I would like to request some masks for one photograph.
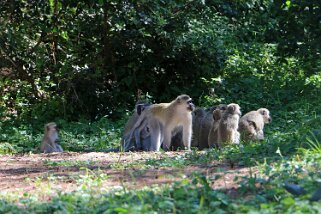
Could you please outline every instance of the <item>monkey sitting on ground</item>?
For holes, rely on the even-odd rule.
[[[211,128],[212,128],[214,120],[213,115],[213,111],[217,110],[216,109],[220,111],[225,111],[227,107],[227,105],[223,104],[219,104],[218,106],[214,106],[205,110],[205,114],[201,121],[199,132],[199,141],[198,139],[199,144],[198,147],[200,150],[205,148],[209,148],[208,136],[209,136]]]
[[[192,121],[193,134],[192,141],[192,146],[198,148],[201,143],[200,140],[200,135],[201,125],[202,121],[206,114],[206,113],[205,109],[201,108],[196,108],[192,113],[193,120]]]
[[[251,140],[255,141],[260,140],[264,140],[264,134],[263,130],[264,128],[264,124],[266,124],[272,122],[272,118],[271,118],[269,110],[265,108],[261,108],[255,111],[251,111],[242,116],[239,122],[239,131],[244,139],[248,141]]]
[[[142,149],[143,151],[142,145],[145,144],[144,141],[148,141],[149,132],[148,127],[145,127],[145,129],[142,129],[141,132],[136,132],[134,136],[136,137],[134,138],[130,138],[131,131],[141,114],[147,107],[151,105],[151,104],[143,102],[144,101],[138,101],[135,106],[135,110],[132,116],[130,117],[125,125],[124,129],[124,133],[122,138],[121,143],[123,150],[123,151],[138,150]],[[141,138],[143,141],[143,143],[141,143]]]
[[[63,150],[61,146],[57,143],[59,140],[58,132],[59,132],[57,125],[53,122],[52,122],[45,125],[45,133],[40,146],[40,151],[43,153],[62,152],[63,152]]]
[[[148,151],[148,150],[150,143],[150,136],[149,129],[147,126],[143,129],[135,132],[133,136],[131,136],[131,131],[141,114],[145,109],[146,108],[151,105],[151,104],[143,102],[144,101],[138,101],[135,106],[135,108],[134,112],[130,117],[126,123],[124,129],[123,135],[121,141],[121,146],[117,148],[110,149],[103,152],[118,152],[122,151],[126,152],[131,151],[136,151],[141,150]]]
[[[191,143],[192,147],[196,147],[200,150],[204,149],[209,147],[208,138],[212,126],[213,120],[213,110],[218,109],[223,111],[227,108],[225,104],[220,104],[216,106],[215,106],[205,109],[202,108],[198,108],[192,112],[193,122],[192,121],[193,134],[192,141]],[[182,142],[181,138],[182,134],[181,134],[180,130],[178,130],[172,139],[172,146],[174,150],[177,150],[177,148],[182,148]]]
[[[193,133],[191,142],[191,146],[194,147],[198,147],[199,145],[199,137],[201,122],[206,113],[204,109],[202,108],[196,108],[192,113],[192,131]],[[183,130],[182,127],[177,127],[173,132],[173,136],[171,140],[171,150],[175,151],[178,149],[184,149],[184,146],[182,138],[182,134]]]
[[[212,126],[210,130],[210,132],[208,136],[208,143],[210,148],[214,147],[218,147],[218,129],[219,125],[222,115],[225,110],[215,109],[213,112],[213,121]]]
[[[217,139],[217,143],[218,147],[220,147],[225,144],[239,144],[240,140],[240,133],[238,132],[238,128],[239,120],[241,115],[240,106],[237,104],[232,103],[228,105],[227,104],[227,109],[223,112],[220,120],[219,121],[217,132],[218,132]]]
[[[162,143],[163,143],[163,150],[169,150],[171,145],[171,139],[175,133],[175,129],[181,127],[183,131],[182,132],[182,140],[185,148],[189,150],[191,146],[192,130],[192,112],[195,108],[191,98],[187,95],[179,95],[176,99],[169,103],[164,103],[154,104],[145,109],[140,116],[138,120],[133,128],[129,140],[135,133],[139,133],[148,126],[151,140],[150,151],[159,151]]]

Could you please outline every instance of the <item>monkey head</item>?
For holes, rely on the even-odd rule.
[[[141,104],[136,104],[136,110],[138,115],[140,115],[147,107],[151,105],[152,104],[146,103],[139,103]]]
[[[225,104],[218,104],[220,105],[216,106],[216,109],[218,109],[222,111],[225,111],[227,109],[227,105]]]
[[[235,114],[241,116],[242,114],[240,110],[240,106],[238,104],[232,103],[228,105],[227,106],[227,107],[226,111],[230,114]]]
[[[217,121],[221,119],[221,114],[222,114],[220,109],[215,109],[213,112],[213,117],[214,121]]]
[[[265,108],[261,108],[257,110],[263,117],[264,123],[270,123],[272,122],[272,118],[271,118],[269,110]]]
[[[52,122],[48,123],[45,125],[45,127],[46,132],[52,132],[57,131],[58,133],[59,129],[57,125],[55,124],[57,123]]]
[[[181,104],[186,104],[187,106],[187,110],[191,112],[194,111],[195,107],[195,105],[193,103],[191,98],[187,95],[183,94],[184,95],[181,95],[176,98],[176,102],[180,103]]]
[[[50,122],[45,125],[45,135],[49,136],[49,138],[50,138],[52,142],[58,142],[59,140],[59,136],[58,138],[59,129],[55,122]]]

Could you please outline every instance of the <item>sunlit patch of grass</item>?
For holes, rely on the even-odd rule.
[[[0,142],[0,154],[12,154],[17,153],[17,152],[12,145],[6,142]]]

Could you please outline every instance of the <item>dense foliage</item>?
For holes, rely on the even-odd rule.
[[[318,1],[273,1],[269,0],[229,1],[216,0],[206,1],[195,0],[166,2],[161,0],[127,1],[72,1],[47,0],[35,1],[6,0],[0,3],[0,53],[1,91],[0,106],[1,112],[26,119],[50,120],[58,117],[75,120],[80,118],[97,119],[105,114],[117,118],[139,98],[147,97],[155,101],[167,101],[182,93],[190,94],[198,102],[202,102],[198,98],[210,95],[213,87],[212,78],[224,77],[228,78],[232,77],[243,82],[235,82],[235,88],[245,91],[243,81],[251,85],[252,90],[265,90],[265,86],[277,87],[281,85],[292,86],[281,81],[299,85],[292,80],[304,81],[312,75],[314,79],[319,79],[320,61],[319,15],[320,5]],[[229,98],[224,92],[217,94],[218,98]]]

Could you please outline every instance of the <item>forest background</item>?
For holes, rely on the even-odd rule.
[[[141,99],[151,102],[169,102],[182,93],[190,95],[197,106],[206,107],[221,103],[239,103],[243,113],[262,107],[270,108],[274,123],[266,127],[266,140],[261,144],[245,146],[245,150],[230,148],[219,152],[224,155],[234,151],[232,158],[238,161],[251,160],[249,165],[263,164],[262,155],[271,161],[279,161],[278,176],[272,176],[278,183],[274,194],[282,194],[281,200],[268,196],[264,200],[279,204],[281,210],[303,203],[309,203],[304,199],[295,201],[279,191],[281,183],[291,177],[298,183],[304,177],[303,185],[313,193],[313,186],[320,185],[320,165],[315,165],[308,177],[298,175],[293,161],[293,174],[281,167],[288,160],[318,162],[321,158],[321,99],[320,95],[321,79],[321,2],[317,0],[179,0],[172,1],[158,0],[125,1],[111,0],[42,0],[38,1],[6,0],[0,3],[0,154],[36,153],[43,134],[43,125],[54,120],[61,128],[61,144],[67,152],[99,151],[119,145],[122,129],[137,100]],[[267,206],[252,205],[258,209],[275,209]]]

